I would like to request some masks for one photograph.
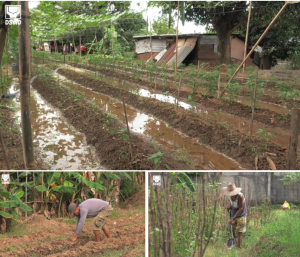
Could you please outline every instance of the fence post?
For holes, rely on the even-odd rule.
[[[296,169],[297,159],[297,152],[298,138],[300,130],[300,109],[292,109],[291,124],[291,133],[289,145],[288,160],[288,170],[294,170]]]

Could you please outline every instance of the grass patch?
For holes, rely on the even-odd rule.
[[[271,220],[268,222],[262,223],[258,226],[253,226],[253,222],[250,222],[246,232],[243,236],[242,247],[241,251],[236,248],[227,251],[227,241],[230,237],[230,236],[219,238],[214,244],[210,244],[205,255],[209,257],[217,256],[230,257],[242,256],[249,257],[263,257],[292,256],[299,256],[300,250],[299,240],[300,234],[300,209],[295,209],[288,211],[277,210],[271,210]]]

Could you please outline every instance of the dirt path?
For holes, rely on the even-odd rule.
[[[145,250],[144,246],[145,242],[145,211],[144,204],[125,209],[117,208],[115,214],[108,218],[107,225],[112,237],[107,239],[101,230],[101,243],[95,242],[93,233],[89,229],[90,223],[93,219],[88,219],[85,224],[81,234],[78,238],[76,242],[72,242],[70,239],[74,233],[77,221],[65,218],[47,220],[43,215],[35,214],[27,219],[27,225],[24,221],[15,228],[15,232],[8,236],[0,237],[0,257],[19,256],[17,257],[38,256],[72,256],[76,257],[91,256],[104,256],[118,250],[124,252],[118,256],[138,257],[143,256]],[[146,192],[142,190],[142,195]]]

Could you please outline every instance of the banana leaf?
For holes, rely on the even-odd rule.
[[[40,186],[36,186],[35,189],[36,190],[40,192],[42,192],[47,191],[47,187],[46,187],[43,185],[38,185]]]
[[[8,213],[1,211],[0,212],[0,216],[3,216],[5,218],[12,218],[13,216]]]
[[[177,174],[177,178],[181,183],[185,183],[185,186],[189,188],[192,192],[195,192],[195,188],[193,183],[189,177],[189,176],[184,173],[185,172],[180,172],[178,173]]]
[[[63,186],[55,186],[57,187],[53,187],[52,190],[55,191],[59,192],[60,193],[72,193],[76,191],[76,188],[75,187]]]

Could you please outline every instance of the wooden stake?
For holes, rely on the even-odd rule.
[[[80,56],[82,56],[81,47],[81,37],[78,39],[80,40],[79,45],[79,50]]]
[[[25,194],[25,202],[27,202],[27,180],[28,179],[27,175],[28,177],[27,172],[26,170],[26,181]],[[27,219],[27,211],[25,211],[25,216]]]
[[[0,129],[0,135],[1,145],[4,157],[6,164],[8,170],[10,170],[8,159],[6,151],[4,145],[4,143],[2,135],[2,131]]]
[[[228,82],[226,86],[220,96],[220,98],[222,97],[226,90],[229,84],[233,79],[236,75],[237,73],[243,65],[247,59],[252,53],[260,42],[264,37],[265,35],[269,30],[283,11],[287,6],[290,3],[286,2],[285,3],[284,5],[269,25],[261,36],[256,43],[252,48],[251,50],[243,61],[239,66]]]
[[[43,184],[43,178],[44,172],[42,172],[42,186]],[[42,193],[42,202],[43,200],[43,191]]]
[[[180,3],[178,0],[178,10],[177,21],[176,36],[176,52],[175,67],[175,76],[177,73],[177,69],[178,53],[178,33],[179,17],[179,7],[180,9],[179,5]]]
[[[221,72],[218,79],[218,91],[217,96],[219,99],[220,90],[220,86],[221,76]]]
[[[246,37],[245,42],[244,55],[244,59],[246,58],[247,46],[248,41],[248,37],[249,27],[251,14],[252,2],[250,1],[249,9],[248,20],[247,24]],[[244,78],[245,62],[243,66],[242,78],[242,82],[244,82]]]
[[[127,130],[129,138],[129,146],[131,158],[132,161],[133,157],[131,145],[131,141],[129,128],[127,116],[125,104],[124,99],[123,97],[123,105],[125,117],[127,128]]]
[[[151,19],[150,22],[150,41],[151,55],[150,60],[152,60],[152,53],[153,55],[152,51],[153,53],[152,44],[152,36],[151,23]]]
[[[112,33],[111,38],[112,45],[113,59],[114,57],[114,43],[113,36],[113,32],[112,21],[111,24],[111,35]]]
[[[20,88],[21,112],[22,135],[23,141],[23,149],[25,165],[26,169],[33,169],[37,166],[34,159],[33,144],[31,126],[29,105],[30,99],[30,81],[31,77],[30,62],[30,37],[29,18],[28,20],[29,15],[28,2],[26,1],[18,1],[18,5],[21,5],[21,11],[22,15],[21,19],[21,23],[18,27],[19,33],[19,64],[20,70],[19,74]]]
[[[291,133],[289,145],[288,160],[288,165],[287,169],[290,170],[296,170],[297,160],[297,152],[298,138],[300,130],[300,109],[292,109],[291,124]]]
[[[181,84],[181,78],[182,74],[180,74],[180,79],[178,89],[177,103],[177,110],[178,112],[179,98]]]
[[[259,68],[257,68],[255,82],[255,86],[253,94],[252,112],[251,118],[250,131],[250,139],[252,136],[253,123],[255,108],[256,98],[257,84],[258,72]]]

